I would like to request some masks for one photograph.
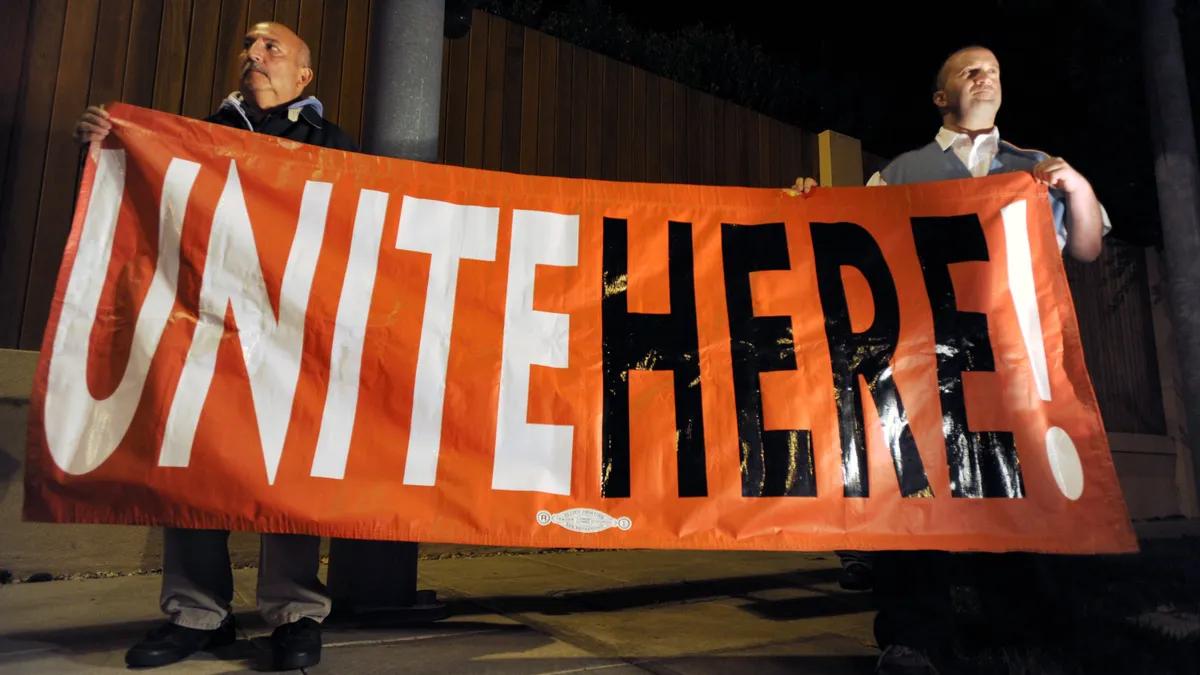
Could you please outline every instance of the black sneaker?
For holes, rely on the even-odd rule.
[[[874,580],[872,568],[868,565],[860,562],[845,562],[842,568],[839,580],[840,587],[849,591],[867,591],[872,589]]]
[[[937,670],[928,656],[922,651],[900,645],[890,645],[881,655],[874,669],[874,675],[939,675]]]
[[[271,636],[271,646],[274,670],[280,671],[297,670],[314,666],[320,662],[321,646],[321,628],[318,622],[309,618],[303,618],[298,621],[282,625],[275,629]]]
[[[145,668],[158,667],[182,661],[198,651],[214,649],[231,644],[236,640],[236,630],[232,617],[228,617],[216,630],[202,630],[189,628],[166,622],[149,632],[143,639],[128,650],[125,657],[127,665],[134,668]]]

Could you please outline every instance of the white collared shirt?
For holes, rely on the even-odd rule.
[[[988,175],[993,161],[998,153],[1000,135],[997,127],[993,127],[991,132],[979,135],[972,139],[968,134],[957,132],[941,127],[935,139],[943,151],[951,149],[969,171],[973,177],[982,177]],[[876,172],[866,186],[882,186],[886,184],[880,172]]]
[[[953,149],[955,154],[974,177],[982,177],[988,175],[993,161],[998,153],[1000,140],[998,127],[994,127],[990,133],[980,135],[973,139],[968,135],[942,127],[935,138],[942,150]],[[1101,202],[1100,207],[1102,219],[1102,236],[1106,236],[1112,228],[1107,211]],[[883,186],[887,185],[880,172],[876,172],[867,183],[867,186]],[[1057,236],[1060,249],[1064,248],[1066,242],[1065,231],[1059,231]]]

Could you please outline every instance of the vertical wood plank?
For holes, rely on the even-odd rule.
[[[802,177],[803,168],[801,161],[802,150],[801,145],[801,133],[799,129],[790,125],[782,125],[781,129],[783,150],[786,154],[783,163],[783,172],[780,177],[784,187],[794,184],[795,178]]]
[[[808,177],[817,179],[819,175],[819,139],[816,133],[802,132],[801,141],[801,161],[803,168],[803,177]]]
[[[300,9],[300,0],[276,0],[274,10],[274,22],[283,24],[294,32],[298,32],[299,17]]]
[[[470,41],[466,39],[450,40],[450,68],[447,97],[447,114],[445,155],[444,162],[461,167],[465,160],[465,151],[468,83],[470,62]]]
[[[320,70],[317,66],[320,64],[322,26],[324,18],[325,4],[324,0],[302,0],[299,9],[298,27],[296,31],[300,38],[308,45],[310,52],[310,66],[313,70],[315,76],[306,89],[307,94],[316,93],[321,75]]]
[[[633,179],[633,68],[628,63],[616,62],[616,111],[617,115],[616,126],[616,179],[627,182]]]
[[[555,145],[556,135],[556,108],[558,97],[557,91],[558,79],[557,73],[559,40],[543,34],[540,39],[540,53],[537,128],[537,162],[536,171],[537,175],[550,176],[554,174]]]
[[[726,185],[745,186],[744,169],[744,162],[739,147],[741,143],[741,106],[727,102],[725,107],[724,132],[724,157]]]
[[[346,0],[327,0],[321,30],[321,41],[320,59],[316,66],[318,74],[317,96],[322,102],[324,110],[323,116],[332,122],[338,124],[340,108],[340,90],[342,78],[342,64],[346,30],[347,8]]]
[[[508,30],[507,22],[495,15],[485,14],[488,33],[487,58],[485,84],[484,147],[483,168],[490,170],[500,170],[502,165],[502,143],[505,130],[503,126],[506,52],[506,41]]]
[[[587,175],[587,140],[591,114],[589,110],[591,84],[589,78],[591,53],[581,48],[574,48],[573,65],[571,116],[572,127],[571,132],[571,156],[569,177],[580,178]]]
[[[153,95],[153,109],[179,115],[182,106],[183,84],[187,53],[187,43],[191,16],[192,0],[181,0],[165,4],[162,19]]]
[[[792,174],[792,165],[794,153],[791,146],[791,126],[780,122],[778,126],[779,145],[776,151],[778,187],[784,187],[792,185],[796,176],[793,174],[789,179],[789,174]]]
[[[8,136],[12,129],[12,123],[15,118],[22,75],[26,41],[30,31],[34,29],[30,24],[31,6],[32,0],[10,0],[6,5],[6,14],[0,26],[0,62],[8,65],[0,71],[0,128],[4,131],[0,144],[7,148]],[[0,148],[0,165],[7,153]]]
[[[487,115],[487,52],[488,22],[479,22],[471,25],[466,37],[461,37],[460,41],[469,42],[469,58],[467,66],[467,126],[463,131],[464,141],[463,167],[480,168],[484,167],[484,140]]]
[[[712,135],[712,142],[714,184],[723,186],[730,184],[724,155],[725,151],[725,128],[724,119],[727,106],[727,102],[721,99],[710,97],[712,101],[712,117],[711,121]]]
[[[124,74],[121,100],[130,104],[150,108],[153,104],[153,95],[163,11],[163,6],[160,0],[135,0],[133,5],[130,32],[130,39],[124,66]]]
[[[517,24],[508,22],[505,49],[504,99],[502,114],[503,128],[501,170],[509,172],[516,172],[520,171],[521,155],[521,142],[520,133],[522,117],[523,77],[523,67],[525,32],[524,28]]]
[[[209,111],[215,111],[229,94],[238,88],[240,77],[238,61],[247,22],[248,0],[222,0],[218,25],[217,44],[212,88],[208,107]]]
[[[748,166],[748,187],[760,187],[764,184],[762,158],[764,154],[761,150],[761,140],[760,127],[763,123],[763,117],[755,112],[745,109],[746,120],[745,131],[745,143]]]
[[[129,33],[132,13],[132,0],[102,0],[97,24],[95,57],[92,62],[89,91],[87,97],[88,104],[97,104],[120,99],[124,80],[124,65],[130,41]]]
[[[21,330],[20,348],[34,350],[40,348],[66,240],[69,231],[80,166],[80,148],[72,136],[74,124],[86,106],[91,68],[80,64],[91,64],[94,57],[99,9],[99,4],[91,0],[71,0],[68,5],[59,60],[37,218]]]
[[[458,40],[469,42],[469,55],[467,89],[464,152],[464,166],[471,168],[483,168],[486,106],[486,87],[488,44],[488,22],[482,21],[473,24],[467,36]]]
[[[184,116],[194,118],[203,118],[211,113],[210,105],[216,61],[217,40],[220,17],[220,0],[194,0],[192,16],[188,40],[186,47],[186,62],[183,86],[183,102],[181,111]]]
[[[686,118],[685,137],[687,141],[685,145],[688,151],[686,182],[690,184],[703,184],[702,150],[699,146],[702,142],[702,135],[700,131],[700,101],[701,93],[693,89],[685,88],[686,112]]]
[[[370,8],[369,0],[348,0],[346,18],[345,36],[342,60],[342,77],[339,101],[339,116],[338,125],[360,144],[366,68],[366,47],[368,36]]]
[[[664,78],[659,78],[661,103],[660,130],[661,137],[660,174],[660,182],[672,183],[677,182],[675,176],[675,108],[674,83]]]
[[[519,171],[524,174],[533,174],[537,172],[538,158],[538,133],[540,65],[542,33],[526,27],[524,34],[520,138],[520,154]]]
[[[764,115],[756,114],[758,118],[758,130],[757,159],[759,166],[759,182],[757,187],[768,187],[772,186],[774,170],[771,143],[771,126],[772,120]]]
[[[595,52],[588,52],[587,123],[587,151],[585,177],[597,179],[602,177],[603,113],[603,103],[605,76],[605,57]]]
[[[20,94],[24,69],[25,47],[29,32],[35,29],[30,24],[31,0],[15,0],[8,5],[9,14],[0,26],[0,63],[10,64],[0,71],[0,186],[5,185],[9,150],[15,142],[16,124],[20,107]],[[0,252],[5,246],[7,223],[1,223],[0,228]],[[6,343],[0,341],[0,348],[9,347]]]
[[[621,64],[615,60],[604,57],[604,66],[603,89],[601,94],[602,114],[602,131],[601,154],[602,160],[601,177],[606,180],[617,180],[618,124],[619,98],[618,94],[619,74],[618,68]]]
[[[645,182],[647,173],[647,146],[646,139],[647,135],[646,78],[646,71],[636,67],[632,72],[632,167],[631,180],[638,182]]]
[[[275,0],[249,0],[248,9],[246,20],[245,32],[248,32],[251,27],[262,22],[269,22],[275,20]]]
[[[573,96],[572,80],[575,54],[575,47],[561,40],[555,40],[558,49],[557,76],[557,96],[555,104],[555,128],[554,161],[551,175],[567,178],[570,174],[573,121],[571,116]]]
[[[780,148],[780,130],[781,124],[778,120],[771,118],[769,125],[768,154],[769,180],[767,187],[782,187],[781,164],[779,160]]]
[[[692,182],[689,177],[689,165],[692,158],[692,149],[688,147],[687,121],[688,115],[687,88],[678,83],[672,83],[673,95],[675,100],[674,121],[676,143],[673,157],[675,181],[682,183]]]
[[[780,127],[781,133],[781,148],[780,173],[779,178],[783,186],[791,186],[799,174],[799,137],[797,128],[789,124],[781,123]]]
[[[0,194],[0,221],[3,225],[3,245],[0,249],[0,288],[6,289],[0,295],[0,346],[18,349],[36,228],[38,202],[46,158],[46,152],[67,8],[67,0],[38,0],[32,7],[29,25],[28,49],[25,54],[12,146],[7,158],[3,190]]]
[[[645,180],[652,182],[660,182],[662,178],[662,141],[661,120],[662,116],[661,101],[661,78],[652,74],[647,74],[645,83],[646,127],[646,169]]]
[[[695,146],[698,150],[701,173],[700,179],[702,184],[709,185],[715,184],[715,157],[714,146],[713,112],[714,98],[706,93],[698,92],[696,102],[699,109],[697,117],[699,123],[697,129],[699,135]],[[694,164],[696,159],[692,158]]]
[[[751,158],[753,146],[750,142],[750,137],[756,133],[755,120],[751,115],[750,110],[738,105],[738,175],[743,178],[738,185],[749,187],[753,185],[750,173]]]
[[[439,117],[438,146],[438,163],[446,163],[446,142],[448,123],[448,109],[450,62],[450,41],[447,37],[442,39],[442,47],[441,77],[440,94]]]

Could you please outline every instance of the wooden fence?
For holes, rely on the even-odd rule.
[[[1087,265],[1067,259],[1067,274],[1071,287],[1087,364],[1107,430],[1113,432],[1166,435],[1166,426],[1152,313],[1152,302],[1146,257],[1141,249],[1109,241],[1099,261]]]
[[[87,104],[116,100],[192,117],[207,116],[236,84],[232,64],[247,26],[269,18],[293,27],[311,47],[316,76],[310,90],[323,101],[326,116],[358,139],[362,122],[371,0],[6,0],[6,18],[0,26],[0,60],[21,66],[0,71],[0,278],[0,348],[39,349],[72,212],[81,154],[71,135],[73,124]],[[817,136],[630,66],[478,11],[467,38],[444,41],[440,158],[448,164],[553,176],[725,185],[783,186],[799,175],[818,175]],[[1111,248],[1099,265],[1069,267],[1087,358],[1109,430],[1136,434],[1162,434],[1165,426],[1144,257],[1119,255]],[[883,159],[863,152],[862,171],[868,175],[883,164]]]
[[[311,47],[316,76],[310,88],[323,102],[326,116],[358,139],[362,121],[371,0],[6,0],[8,15],[0,30],[0,58],[23,65],[0,73],[0,182],[0,222],[4,223],[0,267],[0,347],[39,349],[71,216],[80,162],[79,148],[70,137],[74,121],[88,104],[116,100],[190,117],[207,116],[236,85],[233,61],[248,25],[269,18],[294,28]],[[760,186],[788,185],[798,175],[816,175],[816,137],[786,124],[478,11],[468,37],[444,42],[441,158],[451,164],[527,173],[601,179]]]

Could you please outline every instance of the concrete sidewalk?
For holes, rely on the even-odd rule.
[[[749,552],[607,551],[514,555],[422,561],[420,571],[421,588],[436,589],[450,607],[451,617],[438,623],[385,630],[326,630],[323,662],[312,673],[361,673],[542,675],[576,673],[684,675],[818,673],[840,674],[870,673],[875,657],[868,597],[841,591],[837,585],[837,559],[831,554]],[[0,586],[0,672],[35,675],[121,672],[124,650],[157,622],[158,575]],[[154,673],[200,675],[256,672],[264,654],[266,627],[253,612],[255,570],[236,570],[236,610],[247,638],[217,654],[205,654]]]

